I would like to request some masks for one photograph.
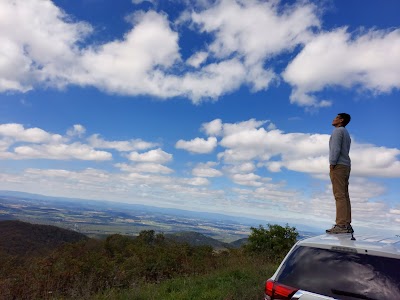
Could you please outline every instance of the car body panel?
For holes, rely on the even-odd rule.
[[[313,293],[305,291],[300,290],[296,292],[291,299],[292,300],[336,300],[336,299],[331,297],[320,295]]]
[[[372,255],[389,257],[400,258],[400,238],[394,237],[387,238],[374,235],[364,235],[356,236],[356,240],[351,240],[351,234],[326,234],[299,241],[297,244],[302,245],[312,246],[320,248],[330,249],[333,247],[341,247],[350,249],[354,249],[358,253],[368,253]]]
[[[279,266],[276,271],[270,279],[276,281],[278,277],[278,282],[280,281],[281,273],[289,259],[292,255],[297,255],[297,253],[292,254],[300,247],[307,247],[332,251],[348,252],[350,256],[356,255],[376,257],[382,257],[382,260],[395,259],[400,259],[400,237],[393,237],[387,238],[374,235],[355,236],[357,240],[352,240],[352,234],[326,234],[318,236],[304,239],[297,242],[288,253]],[[299,290],[291,299],[310,300],[332,300],[338,298],[333,298],[326,295],[322,295],[303,290]],[[290,286],[292,284],[283,282],[282,283]],[[304,288],[302,286],[297,287]]]

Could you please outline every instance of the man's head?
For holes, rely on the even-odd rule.
[[[332,125],[336,127],[341,127],[341,126],[345,127],[350,121],[351,120],[351,116],[349,114],[345,113],[339,113],[334,120],[333,119]]]

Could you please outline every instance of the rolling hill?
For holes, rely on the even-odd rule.
[[[41,255],[47,253],[65,243],[73,243],[88,239],[88,237],[80,233],[50,225],[44,225],[32,224],[16,220],[8,220],[6,221],[0,221],[0,251],[7,254],[24,256],[35,255]]]

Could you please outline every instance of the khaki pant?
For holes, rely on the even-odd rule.
[[[347,225],[351,224],[351,206],[348,188],[349,184],[350,170],[352,169],[348,166],[339,164],[334,167],[336,168],[330,170],[330,176],[333,190],[333,194],[335,198],[336,204],[336,225]]]

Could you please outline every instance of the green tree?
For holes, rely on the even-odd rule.
[[[154,230],[144,230],[140,232],[137,238],[137,241],[140,243],[147,244],[145,245],[150,245],[154,246],[155,245],[159,245],[164,243],[165,239],[164,235],[162,233],[156,234]]]
[[[285,227],[274,224],[276,225],[267,224],[267,228],[265,228],[260,224],[258,228],[251,227],[251,233],[248,239],[248,243],[246,245],[244,249],[251,253],[261,254],[265,256],[268,260],[278,261],[282,259],[296,242],[299,235],[295,227],[290,227],[287,223]]]

